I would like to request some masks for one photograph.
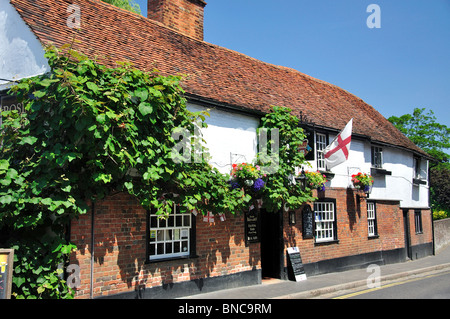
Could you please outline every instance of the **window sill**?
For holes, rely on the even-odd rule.
[[[326,176],[327,179],[330,180],[334,178],[335,176],[335,174],[330,171],[319,170],[320,173]]]
[[[422,179],[414,178],[413,179],[413,184],[414,186],[425,185],[427,184],[427,181]]]
[[[379,237],[379,235],[371,235],[373,236],[368,236],[368,240],[374,239],[378,239]]]
[[[392,172],[381,168],[372,167],[371,170],[371,175],[374,176],[381,176],[392,175]]]
[[[328,241],[315,242],[315,244],[314,242],[315,246],[327,245],[336,244],[340,243],[339,242],[339,240],[330,240]]]
[[[164,258],[158,259],[154,259],[147,260],[146,259],[145,264],[153,264],[163,262],[167,262],[181,260],[195,259],[200,257],[197,255],[193,255],[191,256],[173,257]]]

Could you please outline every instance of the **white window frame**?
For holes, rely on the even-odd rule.
[[[383,157],[383,148],[379,146],[372,146],[371,155],[372,157],[371,162],[372,167],[382,169],[384,160]]]
[[[150,212],[149,221],[149,239],[148,257],[151,261],[163,259],[189,257],[191,253],[191,232],[193,220],[192,219],[192,213],[180,213],[175,204],[172,212],[166,219],[159,218],[154,212]]]
[[[314,205],[315,227],[315,242],[317,243],[335,241],[337,240],[336,236],[337,232],[336,225],[336,203],[332,201],[324,201],[322,202],[315,202]]]
[[[377,236],[376,214],[376,206],[374,202],[367,202],[367,214],[368,232],[368,236],[371,237]]]
[[[322,171],[326,171],[326,163],[324,155],[324,151],[327,146],[327,135],[322,133],[316,133],[316,148],[317,166],[317,170]]]

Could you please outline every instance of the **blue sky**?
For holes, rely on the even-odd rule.
[[[237,51],[266,62],[293,68],[309,75],[336,85],[358,96],[386,117],[411,113],[416,106],[433,110],[439,122],[450,127],[450,0],[337,0],[288,0],[278,1],[258,0],[207,0],[205,11],[205,41]],[[381,28],[368,28],[366,19],[373,13],[366,10],[370,4],[377,4],[380,8]],[[147,9],[147,0],[137,0],[145,17]]]

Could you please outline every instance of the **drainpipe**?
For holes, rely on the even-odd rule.
[[[95,208],[95,204],[93,201],[91,211],[91,250],[90,269],[90,299],[93,299],[93,283],[94,279],[93,278],[94,274],[93,270],[94,264],[94,220]]]
[[[430,176],[431,170],[430,165],[428,160],[428,163],[428,187],[428,205],[430,208],[431,219],[432,233],[432,253],[434,257],[436,255],[435,250],[435,230],[433,216],[433,209],[431,203],[431,189]]]

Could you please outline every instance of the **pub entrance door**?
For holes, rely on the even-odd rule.
[[[260,214],[261,222],[261,258],[262,278],[276,278],[281,279],[284,264],[283,261],[283,221],[283,217],[281,212],[271,213],[261,208]]]

